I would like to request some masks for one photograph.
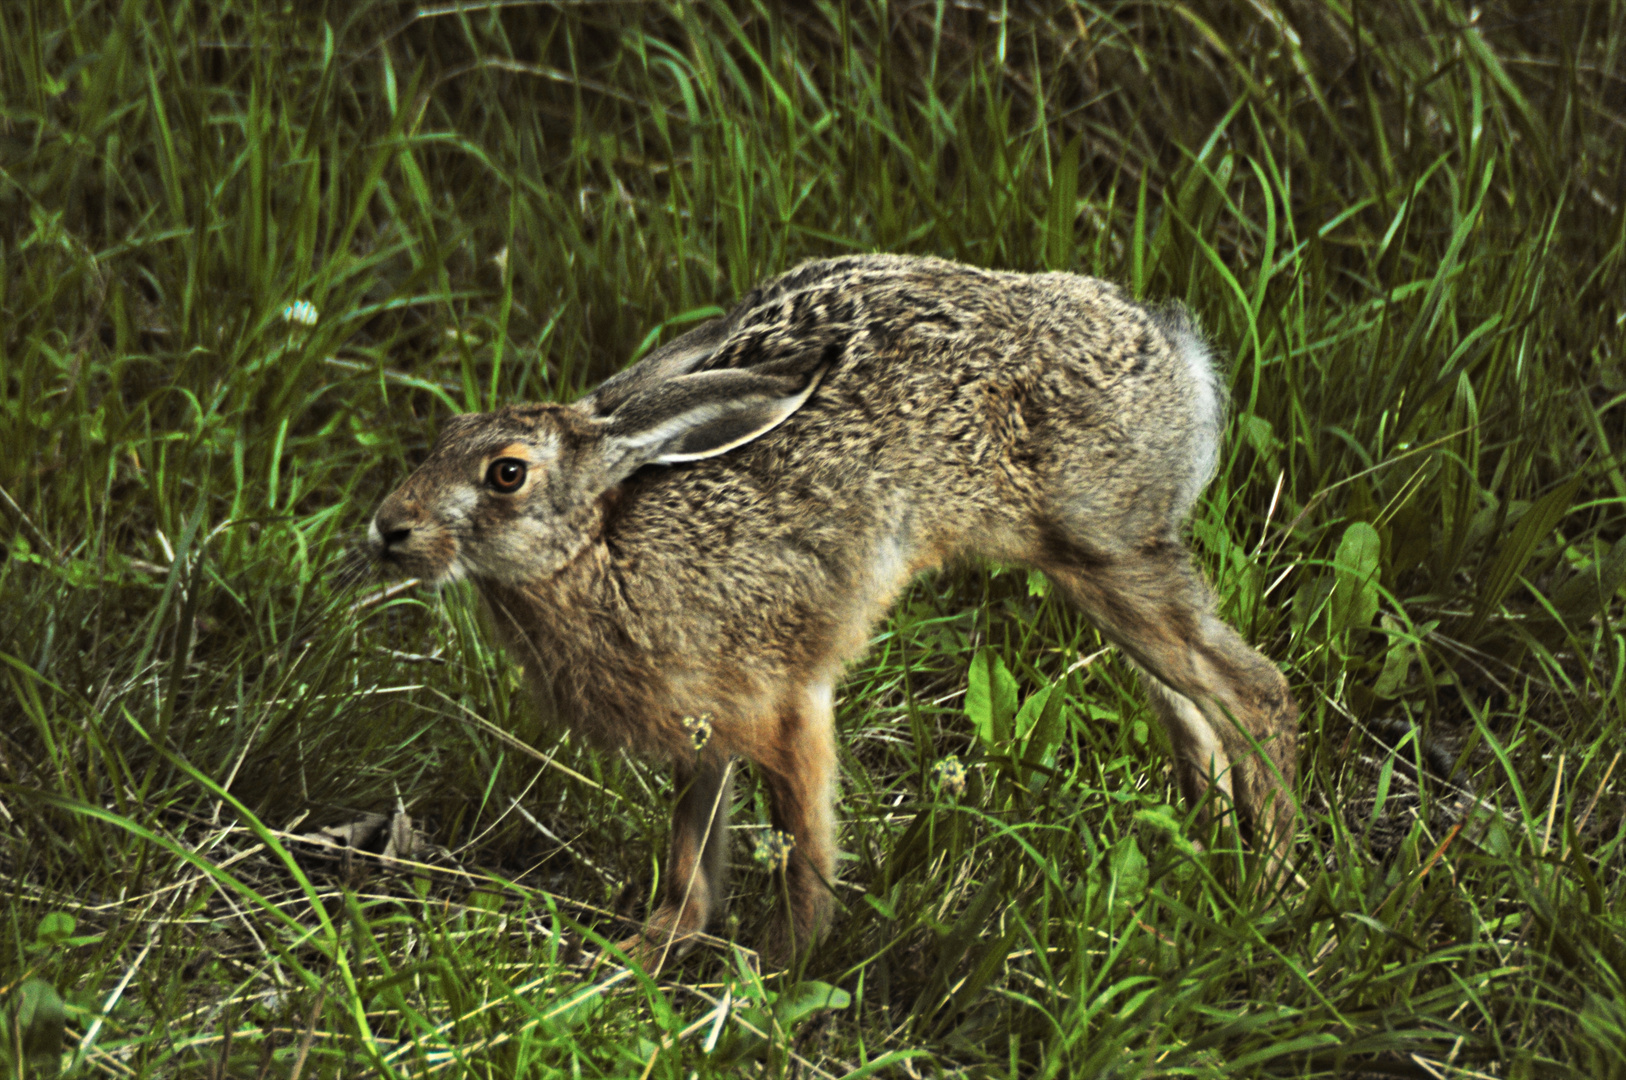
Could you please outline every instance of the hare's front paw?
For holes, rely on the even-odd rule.
[[[660,906],[650,917],[642,930],[617,943],[619,949],[651,974],[656,974],[668,960],[676,960],[688,952],[700,940],[702,927],[693,909],[686,913],[669,904]]]

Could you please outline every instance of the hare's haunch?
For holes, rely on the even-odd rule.
[[[676,765],[678,788],[669,871],[645,941],[680,941],[705,927],[723,895],[729,763],[736,754],[752,761],[771,792],[774,825],[795,838],[786,874],[791,940],[805,945],[826,925],[835,870],[833,688],[911,577],[954,560],[976,557],[1039,568],[1138,666],[1175,750],[1185,795],[1198,800],[1215,784],[1236,804],[1259,849],[1280,860],[1293,839],[1297,710],[1281,673],[1214,615],[1212,597],[1180,538],[1183,521],[1215,467],[1226,402],[1206,347],[1181,307],[1143,308],[1111,284],[1075,275],[994,273],[934,259],[873,255],[807,263],[750,291],[730,312],[663,347],[574,404],[523,405],[449,419],[425,462],[378,510],[370,534],[377,555],[403,572],[433,580],[471,578],[544,711],[599,743],[666,755]],[[697,752],[691,718],[710,713],[711,736]]]

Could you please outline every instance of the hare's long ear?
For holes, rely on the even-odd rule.
[[[733,369],[701,372],[672,378],[631,397],[603,422],[602,482],[614,483],[648,463],[679,463],[719,455],[753,440],[781,424],[807,401],[827,370],[821,366],[808,375],[765,374],[759,371]]]
[[[577,403],[578,409],[590,416],[605,417],[612,415],[632,398],[671,379],[685,375],[702,366],[717,350],[726,338],[730,327],[727,318],[715,318],[650,353],[637,363],[607,379]]]

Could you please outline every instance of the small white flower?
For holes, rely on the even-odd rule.
[[[708,712],[695,716],[684,716],[680,723],[689,734],[695,750],[699,751],[705,746],[711,737],[713,713]]]
[[[936,762],[931,771],[934,782],[943,790],[952,796],[957,797],[964,791],[967,776],[965,767],[957,756],[950,755]]]
[[[283,308],[282,317],[284,321],[306,327],[314,326],[318,320],[318,311],[308,300],[299,300]]]
[[[778,872],[787,868],[791,853],[795,846],[794,837],[789,833],[775,829],[770,829],[758,834],[753,842],[753,855],[755,860],[772,872]]]

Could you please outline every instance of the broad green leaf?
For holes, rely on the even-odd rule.
[[[1335,581],[1329,604],[1330,629],[1335,633],[1369,626],[1379,607],[1378,577],[1381,566],[1381,540],[1375,528],[1367,522],[1357,520],[1346,529],[1335,556]]]
[[[1041,689],[1027,698],[1015,720],[1016,736],[1024,741],[1020,755],[1024,760],[1048,767],[1054,760],[1054,752],[1065,730],[1063,719],[1065,695],[1056,684]],[[1036,769],[1026,781],[1036,783],[1043,774]]]
[[[1188,855],[1194,855],[1198,852],[1195,845],[1183,830],[1181,821],[1171,806],[1161,805],[1156,808],[1136,811],[1134,815],[1135,822],[1153,829],[1164,835],[1177,849]]]
[[[1013,720],[1017,706],[1017,689],[1015,680],[993,649],[985,647],[976,654],[969,670],[965,709],[979,736],[989,748],[1006,746],[1011,738]]]
[[[1114,888],[1114,904],[1121,906],[1133,906],[1139,904],[1144,897],[1149,878],[1148,864],[1133,836],[1127,836],[1115,846],[1111,860],[1111,878]]]
[[[1014,724],[1014,735],[1020,739],[1025,739],[1037,723],[1052,693],[1053,687],[1047,686],[1030,695],[1022,704],[1021,708],[1016,714]]]
[[[16,992],[13,1022],[21,1040],[20,1050],[27,1057],[61,1055],[66,1017],[65,1005],[55,988],[48,982],[38,978],[29,978]]]
[[[68,912],[50,912],[41,919],[36,930],[36,939],[42,942],[53,944],[61,942],[71,936],[76,926],[76,921]]]
[[[1373,686],[1373,693],[1380,698],[1392,698],[1397,696],[1406,681],[1413,660],[1414,648],[1410,640],[1405,637],[1402,623],[1385,614],[1381,620],[1382,627],[1391,633],[1389,649],[1386,654],[1382,671]]]
[[[1269,460],[1274,460],[1282,444],[1269,420],[1260,416],[1250,414],[1239,418],[1239,426],[1244,439],[1247,443],[1258,455]]]
[[[787,991],[779,1000],[776,1012],[778,1021],[783,1027],[790,1028],[812,1014],[823,1011],[845,1009],[851,1004],[851,996],[847,991],[824,982],[816,981],[805,981]]]
[[[1295,591],[1290,604],[1290,624],[1295,632],[1302,633],[1316,625],[1328,602],[1332,591],[1332,583],[1325,575],[1304,580]]]

